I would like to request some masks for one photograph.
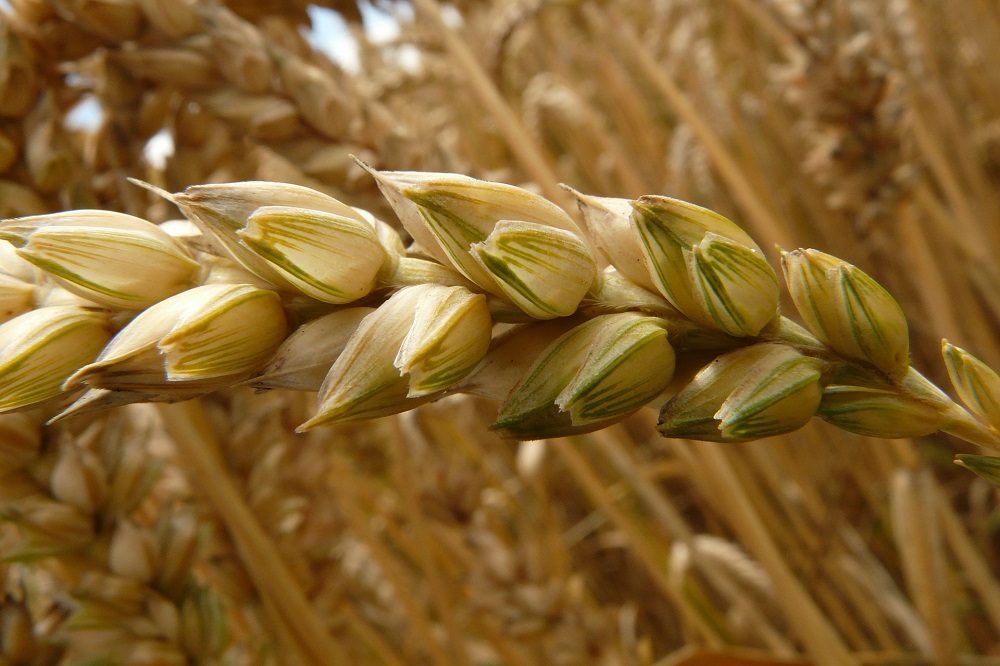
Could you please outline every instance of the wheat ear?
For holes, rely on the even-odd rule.
[[[1000,448],[1000,377],[967,352],[944,342],[944,359],[962,406],[910,367],[908,328],[903,312],[892,296],[865,272],[835,257],[809,248],[781,252],[781,272],[805,328],[778,313],[780,280],[761,250],[741,227],[714,212],[676,199],[652,195],[633,200],[576,196],[584,222],[581,227],[556,204],[520,188],[447,173],[381,172],[369,169],[411,240],[408,248],[395,228],[361,210],[299,185],[248,182],[195,186],[169,197],[192,225],[162,225],[107,211],[78,211],[13,219],[0,223],[0,236],[15,247],[4,253],[3,279],[15,316],[0,326],[0,411],[48,406],[55,419],[129,402],[183,400],[237,384],[318,391],[318,410],[300,429],[396,414],[449,393],[472,393],[501,402],[494,430],[513,439],[533,439],[592,431],[614,423],[649,403],[662,404],[658,429],[665,437],[744,442],[796,430],[815,415],[845,430],[880,437],[915,437],[942,431],[988,448]]]

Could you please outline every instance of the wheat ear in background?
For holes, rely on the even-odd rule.
[[[293,435],[292,428],[315,417],[308,395],[234,389],[203,399],[201,410],[166,406],[172,440],[142,405],[84,414],[110,396],[95,395],[8,466],[32,483],[12,484],[9,516],[48,497],[96,516],[120,515],[97,483],[89,510],[60,495],[81,456],[96,478],[116,479],[115,464],[86,430],[135,442],[144,423],[163,470],[128,516],[87,520],[86,539],[62,522],[63,549],[8,567],[4,654],[15,663],[73,663],[105,653],[120,663],[330,663],[680,663],[693,652],[723,652],[772,663],[804,654],[815,663],[959,662],[992,652],[999,616],[988,526],[994,499],[987,484],[949,470],[942,441],[926,447],[845,437],[812,425],[792,436],[741,445],[658,439],[648,410],[594,433],[510,446],[486,438],[496,408],[453,397],[400,417]],[[170,3],[60,5],[20,1],[9,24],[17,41],[8,61],[23,82],[10,110],[10,216],[72,208],[117,209],[156,221],[177,214],[124,181],[128,174],[177,192],[192,184],[262,178],[309,185],[391,221],[392,215],[350,153],[382,168],[456,172],[519,184],[535,178],[547,196],[559,179],[586,193],[610,197],[669,192],[744,222],[761,247],[817,246],[864,268],[896,294],[910,324],[907,342],[915,364],[945,387],[950,369],[972,413],[951,428],[989,443],[990,371],[951,346],[939,362],[941,336],[995,364],[991,209],[991,70],[983,65],[998,33],[995,18],[979,2],[945,13],[932,4],[900,2],[874,12],[860,3],[732,3],[731,12],[683,2],[572,7],[536,3],[459,6],[467,54],[426,2],[398,39],[421,49],[422,70],[406,72],[377,45],[362,46],[362,77],[344,76],[310,52],[295,32],[301,8],[230,5],[234,13]],[[410,224],[424,253],[401,255],[392,231],[355,211],[270,200],[270,210],[254,205],[223,251],[180,223],[162,227],[167,239],[130,220],[132,247],[156,248],[155,267],[173,276],[161,290],[196,287],[222,318],[229,304],[255,315],[267,340],[284,336],[264,323],[281,311],[287,330],[336,314],[296,339],[333,360],[343,349],[371,312],[405,330],[390,360],[406,368],[411,382],[387,381],[371,416],[397,399],[426,401],[476,355],[484,342],[464,344],[443,373],[427,343],[450,326],[465,340],[488,319],[548,318],[536,354],[558,337],[574,287],[535,302],[491,277],[526,246],[555,242],[528,224],[472,225],[451,255]],[[901,395],[899,318],[881,345],[803,313],[804,322],[848,363],[836,383],[812,381],[818,355],[735,343],[722,362],[732,368],[790,366],[785,417],[802,413],[823,384],[828,419],[902,410],[913,437],[940,427],[944,402],[933,391],[912,403]],[[628,271],[582,301],[591,324],[552,359],[561,368],[586,339],[636,341],[676,347],[675,373],[682,379],[723,351],[689,307],[705,302],[694,281],[670,299],[653,272]],[[178,501],[192,509],[201,535],[193,577],[214,595],[198,624],[159,609],[146,624],[106,613],[86,624],[88,593],[74,571],[132,579],[181,606],[147,572],[179,558],[149,534]],[[120,381],[114,400],[144,399],[219,389],[220,382],[189,363],[192,326],[163,326],[174,375],[143,373],[143,353],[78,375],[78,387]],[[12,258],[11,308],[72,309],[85,340],[122,331],[132,312],[171,300],[107,303],[108,319],[54,282]],[[386,247],[386,262],[339,285],[332,275],[286,270],[296,232],[316,218],[348,235],[355,256]],[[578,257],[564,272],[584,282],[601,242],[545,206],[526,222],[561,227],[558,257]],[[584,377],[552,394],[540,374],[541,389],[507,407],[507,428],[524,422],[541,393],[578,420],[597,419]],[[61,134],[60,115],[87,89],[95,91],[107,115],[96,140]],[[325,377],[324,361],[292,354],[294,335],[271,382],[287,381],[296,362],[300,390]],[[143,142],[163,125],[172,131],[177,149],[162,173],[142,162]],[[721,247],[744,258],[764,285],[770,280],[743,239],[711,237],[697,258],[705,262]],[[696,414],[688,434],[738,434],[682,398],[666,414]],[[827,164],[854,155],[881,165],[866,181]],[[743,297],[712,311],[764,318],[771,307]],[[734,397],[728,426],[749,425],[754,412]],[[620,59],[603,57],[590,45],[624,37]],[[839,115],[821,115],[842,90],[858,90]],[[504,399],[511,376],[471,386]],[[790,272],[826,261],[821,255],[790,254]],[[21,545],[35,533],[24,521],[8,542]],[[588,142],[568,142],[565,127],[587,128]],[[797,86],[814,86],[798,97],[786,93],[790,70]],[[342,141],[334,110],[353,118]],[[260,349],[214,361],[250,363]],[[714,351],[699,359],[689,351],[697,340]],[[55,67],[83,74],[69,86]],[[533,353],[514,333],[509,350]],[[132,431],[109,429],[108,418],[120,418]],[[57,254],[60,231],[49,225],[47,234]],[[29,425],[56,413],[27,412]],[[612,368],[590,353],[590,370]],[[865,280],[847,269],[838,284]],[[206,469],[229,481],[205,484]],[[459,83],[478,79],[471,99]],[[333,381],[324,397],[345,398]],[[221,251],[244,268],[209,257]],[[944,290],[977,296],[961,303]],[[123,569],[123,552],[140,563]]]

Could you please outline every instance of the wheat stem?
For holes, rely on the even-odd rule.
[[[933,509],[931,481],[928,470],[913,470],[900,468],[893,479],[892,506],[893,525],[909,588],[926,626],[935,663],[954,665],[955,648],[952,628],[944,610],[947,605],[941,588],[943,564],[941,536],[937,517],[941,514]]]
[[[969,536],[956,512],[941,486],[935,482],[935,496],[932,500],[940,513],[940,523],[944,538],[948,543],[952,552],[975,589],[980,600],[994,627],[1000,630],[1000,585],[976,545]]]
[[[796,651],[763,614],[756,614],[744,591],[734,584],[714,560],[700,556],[694,543],[694,532],[670,501],[641,473],[636,462],[620,444],[626,439],[618,426],[591,435],[603,454],[643,500],[660,523],[676,539],[692,550],[694,564],[730,601],[737,608],[741,609],[755,626],[755,630],[766,644],[779,655],[791,658]]]
[[[955,170],[954,166],[947,158],[948,150],[942,146],[922,113],[913,112],[911,120],[914,136],[928,162],[930,168],[952,207],[951,220],[961,226],[960,238],[966,239],[965,246],[974,252],[971,256],[979,260],[989,246],[983,233],[977,223],[978,215],[964,193],[961,177]]]
[[[604,16],[593,4],[584,6],[585,13],[595,32],[610,40],[637,65],[642,73],[656,88],[685,124],[689,126],[706,150],[720,175],[732,189],[735,197],[743,207],[766,247],[795,245],[785,228],[779,224],[772,213],[750,183],[740,166],[714,130],[710,127],[677,85],[641,45],[641,40],[618,9],[609,5]]]
[[[423,574],[427,579],[434,602],[448,637],[448,644],[453,657],[453,663],[467,666],[470,662],[466,646],[456,617],[452,610],[456,606],[454,595],[450,592],[446,575],[436,558],[433,549],[433,537],[430,531],[427,518],[421,510],[416,477],[413,472],[415,459],[413,452],[416,442],[422,439],[419,424],[411,412],[396,419],[396,434],[393,445],[396,478],[404,508],[409,521],[414,527],[417,555]]]
[[[371,651],[376,654],[381,661],[389,666],[405,666],[409,663],[397,653],[393,646],[364,619],[358,613],[353,606],[347,604],[342,611],[346,617],[348,625],[359,641],[368,646]]]
[[[196,400],[160,406],[164,426],[178,449],[178,460],[185,468],[193,484],[224,520],[241,554],[241,560],[250,573],[259,592],[273,603],[283,620],[315,664],[324,664],[339,651],[323,624],[275,547],[239,494],[220,455],[219,445],[200,403]]]
[[[700,459],[706,471],[713,479],[713,486],[728,507],[733,528],[770,574],[778,596],[786,605],[787,619],[817,665],[830,666],[858,664],[854,656],[810,596],[802,587],[797,577],[785,561],[767,526],[760,518],[721,445],[707,442],[699,445]]]
[[[573,443],[566,439],[549,440],[553,448],[560,456],[597,506],[603,511],[626,536],[656,586],[662,594],[673,601],[682,613],[682,617],[697,633],[700,639],[706,641],[708,645],[717,647],[723,645],[725,641],[718,632],[702,615],[693,602],[670,582],[663,570],[660,556],[654,553],[648,539],[617,504],[586,460]]]
[[[904,204],[898,207],[899,217],[899,230],[902,242],[900,247],[910,255],[910,268],[916,273],[927,276],[919,293],[927,312],[934,312],[933,324],[936,337],[954,340],[961,340],[963,327],[959,325],[952,300],[946,292],[945,274],[931,247],[931,243],[918,223],[916,214],[912,205]]]
[[[482,105],[493,115],[512,153],[524,169],[539,186],[544,196],[552,201],[563,204],[564,208],[571,211],[575,208],[559,185],[559,179],[552,167],[549,160],[493,84],[482,66],[462,39],[441,17],[440,8],[436,0],[415,0],[414,4],[421,13],[431,20],[435,30],[439,33]]]
[[[414,638],[420,642],[434,663],[443,666],[451,664],[451,658],[440,645],[429,619],[424,612],[419,601],[412,592],[412,586],[407,583],[406,575],[401,566],[392,556],[380,539],[357,503],[356,496],[357,483],[352,472],[345,461],[336,456],[333,462],[333,473],[338,480],[336,487],[339,505],[347,521],[359,540],[364,543],[390,583],[405,612]]]

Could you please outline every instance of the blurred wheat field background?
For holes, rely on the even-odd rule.
[[[950,461],[973,446],[944,436],[892,441],[850,435],[817,421],[795,433],[745,445],[661,439],[652,409],[591,435],[517,443],[488,434],[496,405],[456,395],[399,416],[294,434],[313,409],[311,396],[236,388],[181,406],[134,405],[42,427],[49,414],[34,410],[0,416],[0,547],[4,592],[0,615],[0,664],[380,664],[487,665],[1000,664],[1000,599],[997,490]],[[357,69],[345,69],[312,47],[307,30],[317,10],[301,1],[13,0],[0,13],[0,218],[79,208],[115,209],[159,222],[179,217],[173,206],[125,180],[134,176],[171,192],[196,183],[267,180],[306,185],[393,221],[393,214],[351,154],[380,169],[447,171],[524,186],[574,210],[559,182],[600,197],[664,194],[711,208],[744,225],[776,263],[775,248],[816,247],[863,268],[893,293],[908,317],[913,366],[947,387],[939,350],[943,337],[1000,366],[1000,224],[1000,8],[991,0],[608,0],[413,1],[364,4],[399,23],[399,34],[374,40],[353,0],[333,0],[323,10],[341,15],[357,45]],[[73,122],[82,105],[96,111],[94,128]]]

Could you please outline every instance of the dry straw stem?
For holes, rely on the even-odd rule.
[[[338,502],[347,522],[360,540],[367,546],[369,551],[392,586],[397,598],[402,605],[415,640],[419,641],[424,653],[431,657],[434,663],[443,665],[451,663],[451,658],[438,641],[432,626],[415,596],[402,567],[392,556],[386,546],[382,542],[358,505],[356,487],[352,472],[345,461],[338,457],[333,464],[333,473],[342,480],[337,486]]]
[[[1000,585],[991,572],[988,564],[984,559],[984,554],[978,549],[970,536],[963,528],[959,515],[946,499],[943,490],[939,485],[936,489],[935,505],[940,513],[940,526],[956,559],[977,590],[978,596],[986,610],[994,627],[1000,629]]]
[[[586,16],[597,34],[610,38],[655,86],[678,115],[692,130],[707,151],[715,167],[731,188],[763,241],[764,247],[782,246],[787,247],[795,244],[744,175],[742,169],[717,134],[705,121],[665,71],[661,69],[651,55],[642,47],[642,42],[629,23],[616,7],[610,6],[605,9],[606,15],[591,4],[584,6]]]
[[[241,552],[243,562],[251,573],[256,587],[276,609],[288,629],[316,664],[326,663],[329,656],[339,651],[296,581],[240,496],[219,456],[219,446],[199,403],[190,401],[161,407],[165,426],[174,441],[187,472],[199,491],[222,517]]]
[[[933,483],[928,470],[899,469],[893,482],[892,522],[899,542],[907,581],[922,616],[930,641],[931,655],[936,663],[953,664],[956,652],[952,622],[943,610],[947,607],[943,602],[943,552],[939,516],[932,505],[934,497]]]
[[[398,429],[394,442],[395,468],[397,472],[396,480],[401,492],[401,498],[409,519],[416,532],[418,555],[421,567],[427,577],[436,608],[448,634],[448,644],[451,654],[451,663],[467,665],[471,663],[463,638],[463,634],[451,609],[455,606],[455,597],[442,574],[442,568],[436,560],[432,549],[434,538],[428,521],[421,510],[417,493],[417,483],[413,473],[417,462],[413,453],[420,444],[419,424],[411,412],[397,419]]]
[[[718,445],[706,444],[698,449],[698,461],[705,466],[705,472],[711,476],[729,515],[733,516],[732,523],[750,549],[769,572],[779,597],[788,604],[787,619],[808,649],[813,660],[818,664],[849,664],[858,663],[848,648],[798,580],[783,558],[766,525],[753,510],[754,504],[747,495],[728,458],[726,450]]]
[[[646,504],[659,522],[671,535],[675,541],[684,544],[690,551],[693,566],[704,573],[711,583],[726,595],[738,610],[745,613],[755,625],[762,638],[777,655],[792,657],[796,651],[771,623],[765,614],[757,612],[743,590],[731,580],[717,561],[708,557],[703,557],[696,543],[696,534],[670,500],[640,469],[635,459],[621,444],[629,439],[618,425],[590,435],[598,445],[602,454],[634,489]]]
[[[571,471],[596,504],[628,538],[630,546],[634,549],[662,594],[673,600],[681,610],[683,619],[690,624],[698,637],[710,646],[721,646],[723,642],[716,629],[711,626],[685,594],[675,588],[668,579],[654,551],[637,525],[624,511],[617,507],[616,503],[580,453],[575,449],[570,441],[565,439],[557,439],[550,441],[556,452],[564,459]]]
[[[531,178],[537,183],[545,196],[554,202],[565,203],[568,210],[572,210],[572,206],[559,186],[559,179],[550,165],[550,160],[546,157],[525,127],[522,121],[518,118],[493,84],[482,66],[460,36],[442,20],[439,4],[434,0],[416,0],[415,7],[429,18],[464,73],[468,82],[483,105],[496,119],[511,151]]]

